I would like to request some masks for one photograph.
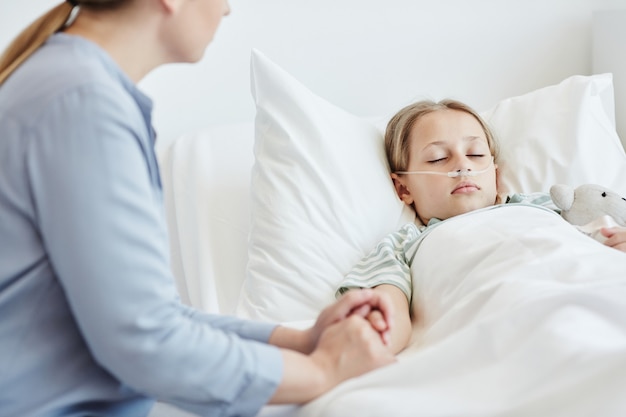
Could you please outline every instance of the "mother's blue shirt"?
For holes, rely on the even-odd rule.
[[[152,104],[100,47],[82,38],[56,33],[0,87],[0,416],[109,416],[146,415],[155,397],[205,416],[252,415],[271,397],[282,375],[282,361],[279,350],[265,344],[274,326],[201,313],[180,304],[169,266],[168,241],[151,119]]]

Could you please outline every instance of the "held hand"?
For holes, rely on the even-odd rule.
[[[412,332],[412,324],[408,298],[401,289],[393,285],[387,284],[383,284],[374,288],[374,291],[391,299],[391,314],[394,318],[394,324],[392,328],[385,326],[386,321],[379,310],[372,310],[366,317],[372,328],[379,332],[385,344],[390,350],[394,354],[398,353],[406,347],[410,340]],[[419,320],[419,316],[415,318]]]
[[[385,365],[395,362],[395,358],[388,348],[384,346],[380,337],[367,320],[358,315],[354,314],[328,327],[321,335],[317,348],[311,355],[311,359],[323,370],[327,378],[328,387],[332,387],[347,379],[358,376]]]
[[[307,402],[317,397],[331,389],[343,381],[360,375],[385,365],[395,362],[395,358],[388,348],[384,346],[378,334],[367,321],[359,315],[354,314],[349,316],[343,315],[343,319],[333,324],[328,325],[321,333],[316,348],[309,356],[289,349],[282,349],[284,363],[283,378],[269,402],[273,404],[295,403],[299,404]]]
[[[391,329],[393,322],[393,307],[390,298],[385,294],[368,289],[363,290],[354,290],[350,291],[333,304],[322,311],[319,316],[314,326],[307,331],[308,345],[308,352],[313,351],[317,345],[322,332],[328,327],[343,320],[352,315],[358,316],[362,318],[366,317],[373,311],[378,311],[377,322],[384,321],[384,326],[380,324],[377,326],[383,330],[377,329],[384,341],[383,332]]]
[[[369,322],[373,329],[377,331],[380,335],[384,344],[387,346],[389,346],[391,342],[391,330],[388,325],[381,311],[377,310],[373,310],[364,318]]]
[[[609,228],[602,228],[601,231],[602,235],[608,239],[603,243],[608,246],[619,250],[626,253],[626,227],[611,227]]]

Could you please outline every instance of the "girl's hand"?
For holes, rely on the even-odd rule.
[[[626,253],[626,227],[611,227],[609,228],[601,228],[601,234],[607,238],[604,244],[608,246],[619,250]]]
[[[390,346],[391,340],[391,330],[381,311],[377,310],[372,310],[366,317],[367,321],[369,322],[373,329],[377,331],[381,336],[383,342],[386,346]]]

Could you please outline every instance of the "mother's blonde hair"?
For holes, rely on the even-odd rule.
[[[410,133],[412,128],[418,119],[427,114],[435,111],[447,109],[462,111],[472,115],[480,124],[486,136],[489,148],[494,158],[495,163],[497,163],[499,151],[497,142],[491,130],[487,124],[477,112],[469,106],[459,101],[451,99],[447,99],[437,102],[430,100],[419,101],[403,108],[394,115],[388,123],[385,134],[385,147],[387,158],[391,172],[404,171],[408,170],[410,155]]]
[[[75,7],[76,6],[92,8],[111,8],[116,7],[130,0],[72,0],[71,2],[65,1],[52,9],[36,20],[20,33],[7,48],[0,57],[0,85],[33,53],[53,34],[63,29],[68,21]]]

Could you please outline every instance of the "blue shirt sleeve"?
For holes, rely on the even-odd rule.
[[[60,96],[55,103],[49,105],[29,135],[26,169],[39,230],[53,268],[61,284],[80,331],[97,362],[118,379],[134,389],[202,415],[252,415],[265,403],[275,390],[282,376],[282,358],[278,349],[265,343],[274,326],[196,313],[179,303],[168,262],[168,241],[160,192],[151,173],[142,127],[129,116],[140,111],[132,100],[120,100],[119,94],[97,85],[89,85]]]

